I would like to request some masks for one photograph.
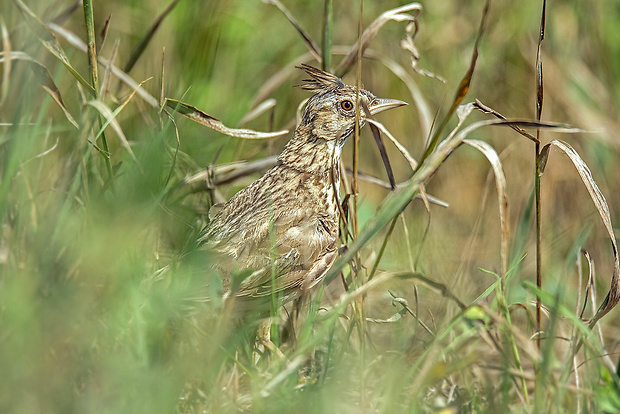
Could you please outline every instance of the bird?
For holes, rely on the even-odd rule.
[[[322,281],[339,254],[338,241],[341,209],[339,197],[341,152],[346,140],[354,134],[357,108],[359,101],[359,127],[364,126],[366,118],[387,110],[405,105],[403,101],[376,97],[369,91],[345,84],[338,76],[303,63],[298,67],[310,77],[302,81],[301,88],[312,93],[305,106],[302,117],[292,137],[278,157],[276,165],[251,184],[238,192],[215,213],[199,237],[199,243],[213,253],[213,269],[221,276],[223,289],[222,295],[238,312],[263,308],[271,301],[272,295],[277,295],[280,304],[284,304],[309,292]]]

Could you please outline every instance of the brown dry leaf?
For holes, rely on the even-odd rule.
[[[446,80],[442,77],[427,70],[423,69],[418,66],[420,55],[415,43],[415,39],[419,30],[417,19],[408,24],[405,31],[405,39],[401,40],[400,46],[411,54],[411,68],[417,73],[423,76],[434,78],[445,84]]]
[[[508,247],[510,232],[510,225],[508,219],[508,201],[506,189],[506,180],[501,161],[497,153],[493,147],[487,143],[479,140],[466,139],[462,141],[481,152],[487,159],[490,163],[494,172],[498,197],[499,212],[501,229],[500,257],[501,263],[501,268],[502,288],[505,288],[505,281],[507,269],[508,253]]]
[[[575,150],[568,143],[558,140],[553,140],[542,148],[541,153],[541,175],[544,170],[546,165],[551,147],[556,147],[566,154],[572,162],[581,178],[603,222],[611,241],[614,257],[614,268],[608,293],[589,323],[590,329],[605,315],[615,307],[620,300],[620,259],[618,255],[618,249],[612,224],[610,211],[606,200],[592,176],[591,172],[586,164]]]
[[[192,106],[173,99],[166,98],[165,101],[166,106],[180,113],[191,120],[215,130],[223,134],[233,137],[247,139],[267,139],[274,138],[285,135],[290,131],[284,130],[273,132],[260,132],[248,129],[235,129],[227,127],[219,120],[207,114]]]
[[[477,109],[486,114],[490,114],[502,120],[507,120],[507,118],[497,111],[485,105],[480,101],[476,99],[474,106]],[[511,126],[511,128],[520,134],[534,142],[537,143],[539,142],[538,138],[537,138],[528,132],[521,128],[517,126]]]

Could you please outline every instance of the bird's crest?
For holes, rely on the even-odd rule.
[[[305,71],[309,75],[311,76],[311,79],[304,79],[300,87],[305,90],[318,91],[324,91],[342,88],[344,85],[340,78],[332,74],[306,64],[302,64],[295,67]]]

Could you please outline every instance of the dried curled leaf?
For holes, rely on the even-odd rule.
[[[235,129],[227,127],[219,120],[190,105],[181,102],[173,99],[166,98],[165,102],[168,107],[180,113],[191,120],[215,130],[223,134],[233,137],[247,139],[269,139],[285,135],[290,131],[284,130],[273,132],[260,132],[248,129]]]
[[[584,184],[603,222],[611,241],[614,257],[614,268],[609,291],[594,316],[589,322],[590,329],[605,315],[615,307],[620,300],[620,260],[609,208],[606,200],[592,176],[590,169],[575,150],[568,143],[558,140],[553,140],[542,148],[541,153],[541,175],[544,170],[547,163],[550,150],[552,146],[556,147],[566,154],[574,165]]]
[[[405,32],[405,39],[401,40],[400,46],[411,54],[411,67],[418,74],[436,79],[445,84],[446,80],[442,77],[427,70],[423,69],[418,66],[420,55],[415,43],[415,39],[420,29],[416,18],[407,25]],[[417,14],[413,17],[417,18]]]
[[[411,12],[418,13],[423,7],[418,3],[411,3],[406,5],[393,9],[387,11],[382,14],[370,24],[353,46],[345,57],[339,64],[334,72],[340,77],[347,73],[350,68],[356,61],[360,47],[362,54],[369,45],[382,27],[386,23],[391,20],[399,22],[406,21],[410,22],[415,20],[414,16],[407,13]]]

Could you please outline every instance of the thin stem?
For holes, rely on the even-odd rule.
[[[352,168],[353,172],[351,181],[352,199],[353,205],[351,219],[353,236],[356,237],[358,233],[357,206],[358,184],[359,143],[360,129],[359,123],[361,106],[360,103],[360,96],[359,91],[361,87],[362,52],[362,48],[358,48],[356,75],[356,87],[357,91],[356,102],[356,117],[353,146],[353,163]],[[360,14],[358,26],[358,37],[360,40],[363,32],[363,0],[360,0]]]
[[[535,192],[536,214],[536,281],[538,290],[542,290],[542,277],[541,228],[541,214],[540,177],[541,173],[540,156],[540,128],[537,128],[536,137],[537,141],[535,147]],[[541,120],[543,105],[543,73],[541,55],[541,47],[545,35],[546,13],[546,0],[543,1],[539,37],[536,60],[536,117],[539,122]],[[541,298],[537,295],[536,306],[536,315],[537,345],[539,349],[541,345],[540,341],[541,319],[542,312]]]
[[[378,268],[379,263],[385,251],[386,246],[389,239],[395,227],[397,221],[400,216],[400,215],[394,217],[391,223],[378,254],[372,269],[369,275],[369,281],[373,278]]]
[[[94,21],[92,0],[84,0],[83,3],[84,16],[85,20],[87,43],[87,49],[89,62],[91,86],[93,86],[95,93],[95,99],[99,98],[99,82],[97,58],[95,28]],[[105,133],[102,133],[101,137],[102,141],[103,154],[108,175],[108,180],[112,180],[113,176],[113,172],[110,157],[110,152]],[[102,124],[101,115],[99,115],[99,122],[100,128]]]
[[[331,56],[332,38],[333,16],[333,0],[325,0],[324,7],[323,33],[322,50],[322,69],[325,71],[331,72]]]
[[[356,78],[356,87],[357,91],[356,102],[356,116],[353,152],[353,175],[351,183],[353,192],[352,196],[353,206],[352,216],[353,234],[356,239],[358,235],[358,212],[357,208],[358,180],[359,144],[360,127],[359,123],[361,106],[360,96],[362,60],[362,47],[358,48]],[[365,358],[366,350],[366,330],[364,306],[363,307],[364,297],[362,294],[355,302],[353,309],[357,313],[358,331],[360,343],[359,353],[361,366],[360,370],[361,374],[366,372]],[[361,42],[363,31],[363,20],[364,0],[360,0],[360,11],[358,27],[358,38]],[[361,375],[360,388],[361,394],[361,399],[360,406],[365,407],[365,391],[366,387],[365,380],[365,375]],[[366,283],[365,278],[359,278],[360,274],[363,275],[363,271],[357,274],[358,287]],[[356,267],[361,270],[361,265],[358,254],[355,258],[358,265]]]
[[[535,147],[535,196],[536,218],[536,284],[538,289],[542,289],[542,259],[541,244],[542,240],[541,225],[541,197],[540,174],[540,144],[536,142]],[[539,334],[537,336],[537,346],[540,350],[541,342],[541,334],[540,336],[541,324],[542,306],[540,296],[537,296],[536,301],[536,330]],[[537,138],[539,134],[537,131]]]

